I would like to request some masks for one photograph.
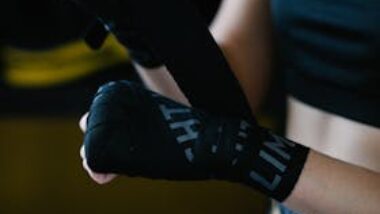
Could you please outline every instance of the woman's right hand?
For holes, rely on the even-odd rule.
[[[96,173],[91,170],[87,163],[84,147],[83,144],[80,149],[80,155],[82,159],[82,165],[84,169],[88,174],[91,178],[93,180],[97,183],[100,184],[106,184],[110,182],[116,178],[118,176],[114,174],[108,174]],[[88,115],[88,113],[85,113],[80,120],[79,125],[83,133],[85,133],[87,128],[86,123]]]

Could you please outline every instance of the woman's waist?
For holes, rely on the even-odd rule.
[[[378,87],[378,81],[362,87],[356,85],[344,84],[344,83],[334,79],[323,78],[298,70],[287,70],[286,81],[287,89],[289,94],[301,101],[315,107],[351,120],[363,123],[376,127],[380,127],[380,87]]]
[[[291,96],[288,100],[288,126],[287,133],[289,138],[305,145],[317,151],[332,157],[357,165],[376,171],[380,172],[380,156],[378,155],[380,151],[380,128],[372,126],[331,113],[305,103]]]

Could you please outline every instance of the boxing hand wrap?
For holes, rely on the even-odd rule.
[[[152,48],[148,46],[145,37],[136,30],[129,29],[120,27],[119,29],[115,28],[114,32],[119,42],[128,48],[128,52],[134,61],[140,65],[146,68],[156,68],[163,65],[163,60],[159,56]],[[120,24],[115,26],[121,26]]]
[[[80,3],[85,7],[97,14],[109,28],[113,29],[119,39],[131,48],[131,53],[135,53],[134,59],[147,68],[152,65],[164,64],[184,94],[192,104],[210,113],[219,115],[251,119],[251,110],[241,87],[224,57],[223,53],[210,33],[206,24],[196,8],[190,0],[107,0],[72,0]],[[224,101],[227,96],[229,102]],[[210,82],[214,85],[209,87]],[[137,45],[136,49],[132,45]],[[150,61],[149,63],[141,61]]]
[[[259,190],[269,196],[282,202],[291,193],[303,168],[308,153],[308,149],[276,135],[254,124],[250,124],[243,120],[231,118],[220,118],[183,105],[127,81],[109,83],[101,87],[95,97],[89,114],[85,142],[86,157],[90,168],[96,172],[105,173],[114,173],[158,179],[179,180],[198,180],[215,179],[241,183]]]
[[[139,31],[131,22],[131,17],[121,8],[125,7],[125,1],[120,1],[114,0],[110,1],[98,0],[72,0],[79,4],[89,12],[96,16],[95,22],[90,26],[85,37],[86,41],[91,48],[96,49],[101,47],[106,37],[108,30],[114,33],[119,42],[127,48],[129,54],[134,61],[147,68],[154,68],[163,65],[162,58],[161,60],[155,52],[147,44],[147,42],[143,34],[139,33]]]

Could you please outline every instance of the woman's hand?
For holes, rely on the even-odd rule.
[[[87,162],[83,145],[82,145],[80,149],[80,155],[82,159],[82,164],[83,168],[87,171],[88,174],[96,183],[101,184],[106,184],[110,182],[116,178],[118,176],[114,174],[106,174],[96,173],[91,170],[88,165]],[[87,132],[86,131],[86,123],[88,115],[88,113],[84,114],[79,123],[79,125],[83,133]]]

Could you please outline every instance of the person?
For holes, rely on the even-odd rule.
[[[252,109],[256,110],[265,92],[270,73],[273,68],[273,51],[275,47],[272,37],[273,30],[277,36],[280,58],[279,69],[287,72],[290,85],[288,130],[286,135],[291,139],[311,148],[298,179],[290,193],[285,200],[285,204],[298,212],[313,213],[376,213],[380,199],[380,160],[377,154],[380,150],[379,107],[379,91],[376,85],[378,78],[378,63],[375,56],[379,50],[378,45],[379,33],[374,20],[379,3],[358,2],[354,0],[340,1],[311,1],[307,2],[285,1],[244,0],[240,1],[224,0],[216,18],[210,28],[216,41],[223,51],[243,89]],[[164,66],[149,68],[136,64],[139,74],[150,89],[189,106],[190,104]],[[83,165],[93,179],[100,183],[107,183],[114,179],[117,175],[92,172],[87,163],[88,154],[82,148]],[[81,128],[86,131],[86,119],[82,119]]]

